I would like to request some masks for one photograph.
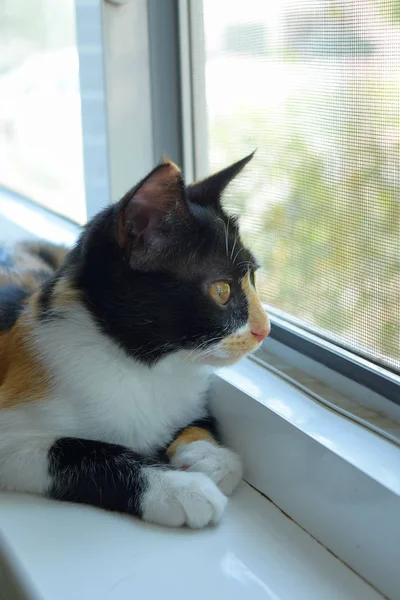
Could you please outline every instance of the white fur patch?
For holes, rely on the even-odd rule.
[[[201,528],[211,524],[217,524],[220,520],[227,503],[227,499],[210,479],[201,473],[188,473],[177,471],[166,471],[147,468],[148,488],[142,499],[143,515],[144,520],[168,526],[178,526],[187,525],[193,528]]]
[[[58,320],[42,324],[37,334],[37,346],[45,364],[56,377],[55,393],[51,399],[37,408],[44,428],[54,430],[60,435],[68,435],[126,445],[136,451],[147,454],[168,443],[173,432],[205,414],[205,397],[211,372],[209,368],[194,364],[187,364],[178,353],[166,357],[153,366],[148,367],[132,359],[116,343],[100,332],[90,316],[84,308],[78,305],[68,315],[68,319]]]
[[[13,425],[18,426],[18,422],[14,424],[11,419],[6,420],[7,414],[2,414],[0,420],[0,489],[11,491],[21,491],[39,494],[44,494],[48,489],[50,482],[50,478],[48,470],[48,452],[55,440],[53,436],[38,436],[34,433],[21,435],[12,429]],[[12,413],[12,411],[3,411],[3,413]]]
[[[225,495],[229,496],[239,484],[243,475],[243,470],[242,463],[238,455],[231,450],[206,441],[196,441],[189,444],[179,446],[171,461],[172,464],[180,468],[187,467],[190,472],[200,472],[206,474],[219,488]]]

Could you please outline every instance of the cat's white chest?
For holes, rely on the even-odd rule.
[[[180,354],[169,355],[150,368],[132,360],[113,343],[95,329],[85,320],[85,329],[71,326],[63,331],[63,354],[57,348],[60,338],[59,324],[43,331],[47,342],[40,347],[47,349],[45,359],[57,377],[57,384],[54,395],[45,411],[44,419],[60,434],[99,440],[126,445],[139,452],[151,452],[169,442],[174,432],[206,414],[205,404],[210,372],[207,367],[185,362]]]
[[[209,378],[204,369],[184,364],[178,356],[172,356],[165,359],[151,369],[138,363],[132,363],[125,371],[117,368],[114,373],[110,364],[107,373],[107,378],[103,372],[104,383],[96,394],[87,390],[85,406],[88,415],[87,424],[95,429],[95,436],[110,441],[125,444],[140,452],[148,452],[169,442],[174,432],[205,414],[205,399]]]

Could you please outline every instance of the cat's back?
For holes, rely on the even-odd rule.
[[[30,304],[34,298],[35,293],[60,265],[67,251],[65,248],[52,245],[42,242],[23,242],[11,247],[0,244],[0,409],[9,408],[35,396],[44,391],[46,380],[43,368],[35,357],[31,342],[33,331],[35,325],[30,317],[26,318]]]
[[[23,242],[14,246],[0,245],[0,335],[12,328],[23,309],[27,300],[54,272],[61,264],[67,252],[66,248],[41,242]]]

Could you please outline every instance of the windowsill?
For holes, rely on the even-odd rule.
[[[8,562],[12,561],[10,552],[18,559],[20,584],[23,572],[27,578],[21,583],[28,591],[27,600],[51,600],[90,599],[125,600],[130,597],[156,598],[173,596],[176,600],[215,598],[219,600],[270,598],[276,600],[311,599],[340,600],[378,600],[381,596],[261,495],[245,483],[236,493],[220,526],[201,531],[163,528],[142,523],[134,519],[78,505],[69,505],[40,498],[10,494],[0,495],[0,525],[9,547]]]
[[[222,426],[226,443],[238,451],[246,466],[245,479],[322,544],[389,598],[397,598],[400,587],[400,577],[397,562],[400,534],[400,448],[396,445],[343,416],[328,409],[280,377],[250,359],[245,359],[236,366],[222,370],[214,382],[211,398],[212,409]]]
[[[400,497],[400,447],[382,437],[320,404],[306,394],[250,359],[245,359],[232,368],[222,369],[219,374],[221,379],[246,394],[248,398],[254,400],[310,438],[322,446],[325,450],[330,451]],[[228,401],[224,410],[231,408]],[[222,419],[228,418],[225,414]]]

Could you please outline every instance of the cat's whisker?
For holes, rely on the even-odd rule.
[[[211,355],[214,351],[214,348],[208,348],[208,346],[216,342],[223,341],[221,340],[225,337],[220,335],[213,338],[208,339],[201,343],[190,351],[186,358],[189,362],[193,357],[202,357],[206,356],[208,351]],[[203,348],[206,347],[206,349]]]
[[[248,266],[253,266],[253,263],[254,262],[246,260],[248,261],[241,261],[235,265],[237,266],[238,267],[239,267],[243,265]]]
[[[191,350],[188,355],[188,358],[192,357],[194,354],[198,354],[202,352],[203,348],[208,344],[208,341],[205,341]]]
[[[230,258],[232,261],[232,257],[236,246],[238,236],[238,232],[236,232],[235,237],[234,243],[232,249],[231,253]]]
[[[234,258],[233,261],[234,265],[236,262],[236,260],[239,255],[244,249],[244,247],[243,247],[239,249]]]
[[[160,344],[160,345],[153,348],[151,348],[146,352],[140,352],[140,356],[149,356],[153,354],[158,353],[159,351],[171,348],[172,344],[169,342],[165,342],[167,343]],[[142,345],[141,350],[143,347]]]

